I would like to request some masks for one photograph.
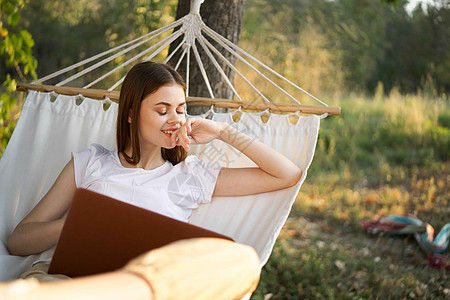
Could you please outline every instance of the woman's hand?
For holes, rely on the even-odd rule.
[[[177,146],[182,146],[186,151],[190,150],[189,144],[205,144],[210,142],[220,136],[221,132],[226,129],[227,124],[197,117],[187,119],[185,123],[176,131],[172,135],[172,145]]]
[[[243,133],[238,131],[226,123],[213,121],[196,117],[188,119],[179,129],[172,134],[172,146],[182,146],[186,151],[190,150],[189,144],[204,144],[210,142],[216,138],[230,145],[251,159],[258,166],[247,168],[222,168],[218,177],[213,196],[241,196],[273,191],[293,186],[299,181],[302,175],[302,171],[291,161],[273,149],[259,141]]]

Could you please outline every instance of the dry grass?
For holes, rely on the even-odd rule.
[[[342,117],[325,119],[322,123],[314,160],[308,173],[308,177],[299,194],[288,221],[279,238],[269,261],[263,270],[261,281],[252,299],[446,299],[450,298],[449,272],[429,266],[426,256],[412,236],[370,235],[361,228],[360,221],[393,214],[413,214],[434,227],[437,233],[445,223],[450,222],[450,178],[449,145],[450,141],[449,118],[449,101],[445,97],[430,99],[422,95],[402,96],[395,91],[386,97],[380,92],[373,98],[352,96],[332,104],[342,106],[343,113]]]

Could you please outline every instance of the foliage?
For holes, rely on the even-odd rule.
[[[303,87],[314,94],[353,91],[374,92],[380,80],[388,93],[395,86],[403,93],[415,93],[419,89],[429,88],[437,94],[448,94],[450,90],[449,66],[450,30],[450,9],[444,0],[435,0],[436,6],[429,6],[423,11],[419,6],[411,13],[405,11],[407,0],[340,0],[336,1],[320,0],[248,0],[245,7],[241,46]],[[24,26],[32,35],[36,42],[34,54],[40,62],[37,72],[43,76],[144,34],[173,20],[176,7],[176,0],[154,1],[150,0],[128,1],[109,0],[75,1],[71,0],[51,1],[36,0],[29,2],[22,12]],[[123,75],[117,74],[108,79],[100,88],[108,87]],[[86,81],[99,77],[95,71],[87,74]],[[115,66],[123,61],[115,60],[109,63]],[[72,85],[81,86],[86,83],[75,81]],[[5,80],[6,76],[0,72],[0,80]]]
[[[392,214],[412,214],[433,226],[436,235],[449,220],[450,194],[449,172],[450,162],[449,98],[433,98],[423,95],[400,96],[396,91],[385,97],[380,86],[375,97],[349,96],[336,103],[344,109],[341,117],[329,117],[322,121],[314,159],[287,223],[282,231],[269,261],[262,271],[261,280],[252,299],[444,299],[450,297],[449,272],[431,267],[428,263],[426,255],[412,236],[375,236],[367,234],[358,224],[362,221]]]
[[[0,149],[0,155],[4,150],[14,128],[20,109],[20,104],[14,91],[18,80],[26,82],[28,77],[36,78],[36,72],[42,76],[54,72],[93,55],[114,47],[171,22],[174,18],[176,4],[175,0],[156,1],[150,0],[129,1],[107,0],[89,0],[74,1],[70,0],[52,1],[37,0],[33,1],[19,0],[0,0],[1,12],[0,31],[1,35],[0,52],[0,79],[5,85],[0,91],[5,91],[0,97],[0,136],[1,140]],[[87,81],[97,77],[96,73],[86,75]],[[124,62],[117,59],[109,63],[115,66]],[[122,74],[117,74],[108,84],[119,79]],[[73,86],[81,86],[85,82],[73,82]],[[46,84],[56,84],[50,81]],[[39,59],[39,66],[35,57]],[[56,78],[57,82],[62,79]]]
[[[399,5],[398,4],[398,0],[381,0],[381,2],[384,2],[392,4],[395,6]]]
[[[17,103],[17,97],[14,92],[16,88],[17,80],[11,76],[14,71],[22,81],[27,82],[26,75],[30,75],[32,78],[36,78],[36,72],[37,62],[32,53],[32,49],[34,45],[34,41],[30,33],[26,30],[21,30],[17,29],[21,17],[20,11],[25,5],[25,0],[0,0],[0,11],[1,15],[0,22],[0,56],[2,60],[3,67],[8,70],[0,78],[4,80],[2,89],[0,87],[0,155],[2,154],[11,135],[16,123],[18,110]]]
[[[361,97],[355,96],[339,101],[343,108],[342,118],[333,118],[327,122],[327,126],[321,129],[321,137],[318,143],[316,153],[323,157],[312,167],[327,170],[331,172],[344,172],[343,166],[356,170],[361,169],[361,175],[372,176],[376,181],[369,183],[377,185],[386,183],[386,176],[380,176],[383,164],[394,167],[410,168],[414,166],[419,167],[432,167],[434,162],[447,161],[450,157],[450,130],[442,124],[450,108],[448,98],[428,99],[418,95],[401,96],[398,92],[392,91],[388,98],[378,94],[370,103]]]
[[[267,59],[277,70],[285,70],[300,77],[295,82],[303,84],[304,78],[309,78],[318,70],[323,70],[320,79],[311,88],[319,86],[321,93],[336,91],[336,84],[343,91],[375,92],[378,82],[382,82],[386,92],[395,87],[399,88],[401,93],[414,93],[425,87],[430,87],[438,94],[448,94],[450,90],[449,68],[450,56],[450,8],[445,0],[438,0],[423,9],[419,6],[411,12],[406,11],[407,0],[391,1],[349,0],[327,1],[290,0],[286,1],[248,0],[246,4],[242,37],[243,44],[255,49],[254,56]],[[291,64],[292,53],[298,53],[295,57],[297,64]],[[311,40],[317,42],[312,49]],[[313,38],[305,41],[304,36]],[[310,61],[321,62],[311,65]],[[393,5],[384,2],[398,3]],[[322,59],[327,55],[330,59]]]
[[[148,0],[130,1],[108,0],[83,0],[79,1],[67,0],[52,1],[40,0],[34,0],[27,5],[23,12],[26,27],[31,33],[36,41],[35,53],[39,61],[37,72],[42,77],[87,58],[137,38],[174,20],[176,4],[176,0],[164,0],[160,1]],[[71,86],[82,86],[86,83],[98,78],[100,73],[104,74],[106,69],[110,69],[124,62],[123,58],[113,60],[105,69],[100,68],[83,76],[83,82],[77,81],[71,82]],[[115,74],[105,83],[94,88],[108,88],[125,74]],[[53,81],[48,81],[47,84],[54,84],[65,78],[57,78]],[[128,58],[138,53],[132,52]]]

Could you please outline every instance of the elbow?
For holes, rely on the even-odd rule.
[[[8,241],[7,246],[8,251],[10,255],[19,256],[27,256],[36,253],[31,253],[27,251],[26,250],[26,249],[13,239],[10,238]]]
[[[32,254],[27,252],[26,249],[23,244],[22,240],[15,230],[10,237],[7,242],[6,246],[8,251],[10,255],[19,256],[26,256]]]
[[[18,249],[17,245],[15,237],[14,239],[14,235],[15,234],[11,235],[7,242],[7,249],[10,255],[20,255],[20,251],[16,250]]]
[[[300,168],[296,167],[290,173],[286,181],[287,187],[291,187],[297,184],[301,178],[303,174],[303,173]]]

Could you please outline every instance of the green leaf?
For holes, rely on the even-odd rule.
[[[20,35],[23,41],[27,46],[27,47],[32,48],[34,45],[35,44],[31,34],[27,31],[25,30],[21,30],[20,33]]]
[[[6,102],[4,103],[8,102],[9,98],[9,94],[5,92],[6,93],[2,93],[0,97],[0,101],[2,102]]]
[[[381,2],[386,2],[384,3],[393,4],[396,8],[398,4],[398,0],[381,0]]]
[[[10,74],[7,74],[6,79],[3,84],[7,89],[10,93],[11,92],[16,90],[17,82],[15,79],[11,79],[11,78]]]
[[[9,15],[8,16],[7,21],[8,19],[8,24],[12,26],[16,26],[20,19],[20,13],[17,11]]]

